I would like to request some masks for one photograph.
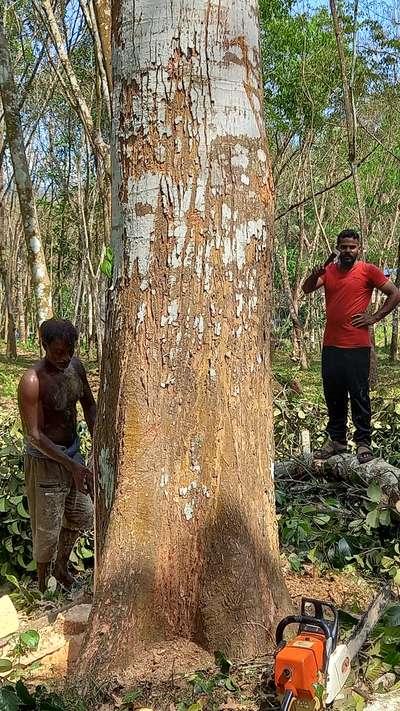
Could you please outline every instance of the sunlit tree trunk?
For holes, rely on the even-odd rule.
[[[114,58],[113,233],[114,275],[110,294],[95,449],[97,480],[96,519],[97,580],[90,630],[80,659],[80,670],[99,674],[132,663],[134,648],[181,636],[211,650],[220,649],[237,657],[251,657],[270,648],[275,619],[289,603],[280,569],[272,471],[273,456],[269,342],[273,197],[264,126],[256,0],[221,1],[217,7],[201,0],[174,0],[168,3],[123,0],[114,4]]]
[[[38,321],[39,323],[52,316],[51,293],[50,284],[37,216],[34,193],[26,156],[18,105],[18,95],[14,81],[6,38],[3,25],[0,20],[0,93],[3,105],[7,139],[14,171],[14,178],[17,189],[25,238],[31,270],[33,290],[35,295]]]

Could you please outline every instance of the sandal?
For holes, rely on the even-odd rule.
[[[347,445],[329,439],[323,446],[323,447],[314,451],[313,456],[314,460],[319,460],[324,461],[334,456],[339,454],[343,454],[347,452]]]
[[[369,462],[376,458],[370,446],[366,444],[361,443],[357,445],[357,459],[360,464],[364,464]]]

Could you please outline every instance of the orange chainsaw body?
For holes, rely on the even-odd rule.
[[[274,680],[278,696],[281,697],[281,711],[306,711],[315,709],[319,702],[317,698],[317,683],[324,684],[331,655],[336,648],[338,636],[338,614],[336,608],[330,603],[303,597],[301,601],[301,611],[299,615],[291,615],[281,620],[277,627],[276,634],[277,649],[275,655]],[[284,641],[284,632],[287,627],[294,624],[298,625],[297,636],[290,641]],[[309,608],[312,614],[306,614]],[[329,612],[329,619],[325,614]]]
[[[316,632],[303,632],[294,639],[286,643],[282,648],[277,651],[275,658],[275,670],[274,674],[277,693],[281,696],[287,691],[292,691],[294,697],[298,699],[311,700],[315,697],[316,691],[314,686],[319,680],[324,668],[324,653],[326,641],[325,636]]]

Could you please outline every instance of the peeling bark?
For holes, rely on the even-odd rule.
[[[264,126],[256,0],[222,1],[217,5],[198,0],[175,0],[169,3],[121,0],[113,4],[114,75],[113,232],[114,275],[109,304],[96,433],[96,588],[90,628],[79,665],[82,672],[100,676],[131,663],[141,646],[180,637],[191,640],[209,650],[221,649],[235,657],[251,657],[269,649],[275,620],[290,604],[280,571],[272,472],[273,452],[269,341],[273,215],[274,201]]]
[[[6,127],[6,133],[14,171],[14,176],[18,194],[21,214],[32,279],[32,283],[36,301],[38,320],[39,324],[52,316],[51,291],[49,279],[36,210],[35,198],[27,161],[18,106],[18,96],[13,76],[5,32],[2,22],[0,22],[0,92],[4,110],[4,116]]]

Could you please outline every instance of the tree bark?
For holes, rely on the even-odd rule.
[[[398,345],[399,323],[399,311],[397,307],[393,312],[392,319],[392,333],[390,349],[390,354],[389,358],[391,362],[395,362],[398,358]],[[400,288],[400,234],[398,240],[397,256],[396,273],[395,284],[398,289]],[[396,226],[400,208],[400,204],[397,205],[395,220],[394,223]]]
[[[93,0],[93,5],[94,13],[97,25],[98,34],[100,39],[104,63],[104,66],[107,78],[109,95],[111,95],[112,89],[112,77],[111,54],[111,4],[110,0]]]
[[[4,115],[6,127],[6,133],[12,161],[19,202],[32,277],[32,281],[36,302],[38,320],[39,324],[52,316],[50,281],[48,275],[45,256],[42,244],[39,225],[37,217],[34,193],[26,156],[18,105],[18,97],[13,76],[7,43],[3,25],[0,20],[0,92],[4,109]]]
[[[273,454],[269,343],[273,196],[264,125],[256,0],[221,1],[217,8],[202,1],[174,0],[170,3],[115,1],[113,9],[114,126],[113,233],[114,272],[110,294],[95,445],[96,487],[96,584],[91,623],[80,660],[81,673],[96,676],[126,667],[142,649],[163,640],[185,638],[209,650],[221,649],[237,658],[254,656],[271,647],[271,635],[277,616],[290,605],[280,569],[272,471]]]

